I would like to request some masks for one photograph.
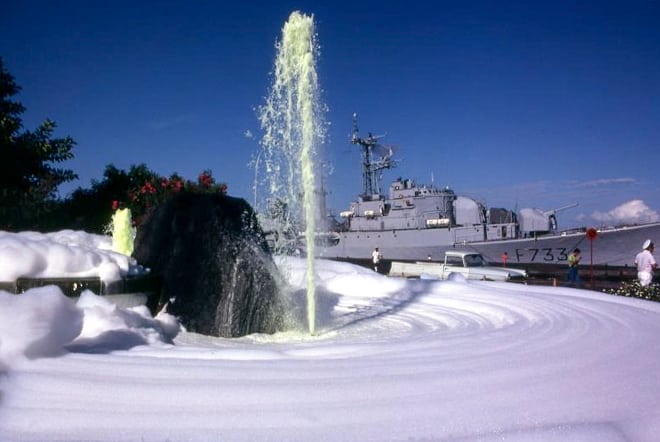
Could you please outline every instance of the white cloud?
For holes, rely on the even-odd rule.
[[[660,214],[656,211],[651,209],[641,200],[632,200],[618,206],[607,212],[596,211],[592,213],[591,218],[604,224],[635,224],[660,221]]]
[[[615,185],[625,185],[634,184],[638,181],[633,178],[606,178],[604,179],[598,179],[587,181],[580,182],[572,184],[573,186],[578,187],[595,187]]]

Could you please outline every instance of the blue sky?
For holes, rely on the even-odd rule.
[[[551,209],[578,202],[579,206],[560,215],[560,226],[591,225],[623,219],[660,219],[660,56],[660,2],[500,2],[248,1],[244,2],[60,1],[5,0],[0,17],[0,57],[23,90],[17,98],[28,108],[23,117],[25,129],[33,129],[47,117],[58,122],[57,136],[71,135],[77,142],[75,159],[65,164],[81,176],[66,192],[100,178],[107,163],[123,169],[142,162],[165,176],[175,172],[193,180],[203,169],[211,169],[217,180],[227,182],[230,194],[252,200],[252,172],[247,165],[257,150],[261,135],[256,110],[268,92],[276,47],[283,25],[293,10],[314,15],[321,50],[318,71],[331,130],[323,154],[334,170],[327,180],[329,206],[338,214],[361,189],[360,152],[349,143],[353,112],[357,112],[362,133],[388,134],[384,141],[399,146],[399,167],[385,174],[385,183],[399,175],[452,188],[495,207]]]

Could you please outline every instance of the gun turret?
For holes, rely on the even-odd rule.
[[[579,204],[574,203],[562,207],[545,211],[538,209],[525,208],[520,210],[520,230],[523,236],[530,236],[540,234],[544,234],[558,230],[558,225],[556,217],[556,213],[575,207]]]
[[[578,206],[578,203],[574,203],[559,208],[553,209],[547,211],[543,211],[544,215],[549,216],[554,215],[559,212]]]

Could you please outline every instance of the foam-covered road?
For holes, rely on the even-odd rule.
[[[652,441],[660,434],[660,304],[582,290],[494,283],[439,282],[388,278],[352,265],[320,261],[317,270],[317,337],[292,332],[230,340],[180,333],[174,346],[160,343],[111,352],[140,330],[125,328],[103,346],[88,346],[86,352],[33,360],[13,367],[2,384],[3,394],[0,410],[0,439],[26,440],[374,440]],[[301,288],[304,280],[299,262],[293,262],[287,278]],[[300,289],[291,296],[302,303]]]

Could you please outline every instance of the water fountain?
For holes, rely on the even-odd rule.
[[[132,218],[130,209],[126,208],[118,208],[112,216],[112,250],[129,256],[133,253],[135,230],[132,224]]]
[[[307,261],[307,315],[310,335],[315,333],[314,237],[316,226],[317,205],[315,194],[317,175],[315,165],[321,162],[317,160],[318,148],[323,142],[325,134],[324,107],[321,103],[316,65],[319,51],[313,18],[296,11],[292,13],[283,27],[281,40],[276,44],[277,54],[274,66],[273,82],[265,103],[259,109],[260,122],[264,133],[256,167],[262,169],[263,181],[255,180],[255,193],[258,186],[263,190],[265,201],[256,205],[261,213],[279,206],[278,222],[275,227],[275,253],[281,253],[290,245],[291,237],[290,232],[294,232],[294,237],[303,227]]]

